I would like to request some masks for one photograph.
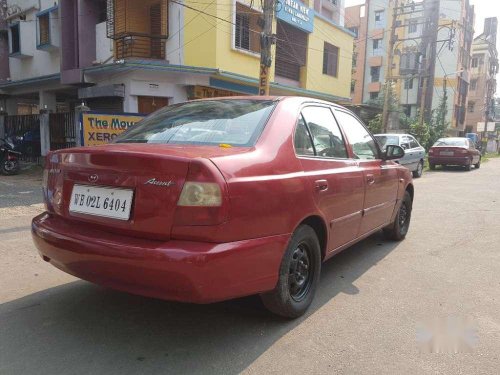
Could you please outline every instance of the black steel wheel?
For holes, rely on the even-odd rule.
[[[400,241],[404,239],[409,229],[410,222],[411,218],[412,204],[412,200],[410,195],[407,190],[400,204],[400,206],[394,222],[383,230],[386,237],[391,240]]]
[[[278,282],[274,290],[261,294],[261,298],[267,309],[276,314],[288,318],[296,318],[304,314],[312,302],[319,280],[321,264],[321,251],[318,238],[315,231],[309,225],[300,225],[293,234],[281,262]]]
[[[13,175],[18,173],[19,171],[19,162],[16,160],[9,160],[5,159],[1,161],[1,164],[0,169],[2,174],[7,175]]]

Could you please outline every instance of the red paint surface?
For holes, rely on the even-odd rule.
[[[166,299],[197,302],[209,302],[257,293],[273,289],[277,281],[280,262],[290,236],[301,222],[313,216],[321,221],[326,231],[323,251],[325,259],[360,239],[390,223],[395,216],[398,204],[411,180],[408,170],[391,161],[376,160],[362,161],[353,158],[351,147],[347,147],[351,159],[304,158],[294,155],[293,134],[302,104],[320,102],[310,99],[289,97],[280,100],[255,146],[251,148],[232,148],[147,144],[117,144],[57,151],[48,155],[46,167],[50,172],[47,192],[48,212],[33,219],[34,241],[41,255],[47,257],[54,266],[83,279],[129,292]],[[89,184],[89,177],[92,173],[100,176],[97,185],[134,188],[134,199],[130,221],[122,221],[69,213],[68,208],[72,188],[75,183]],[[219,184],[223,193],[223,207],[202,214],[209,216],[211,225],[189,225],[185,218],[197,213],[184,210],[176,205],[183,183],[193,175],[193,165],[202,169],[202,179]],[[165,188],[143,183],[152,178],[175,181],[175,185]],[[327,181],[328,190],[317,189],[318,181]],[[60,203],[53,197],[62,196]]]

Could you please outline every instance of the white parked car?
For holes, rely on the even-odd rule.
[[[425,154],[425,150],[413,136],[408,134],[376,134],[375,137],[383,150],[388,145],[397,145],[401,147],[405,150],[405,156],[401,159],[398,160],[400,164],[406,167],[413,173],[413,177],[417,178],[421,176],[423,171]]]

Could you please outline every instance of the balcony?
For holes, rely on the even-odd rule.
[[[382,88],[382,83],[380,82],[372,82],[368,84],[368,91],[369,93],[376,92],[380,92]]]
[[[168,35],[168,5],[167,0],[145,0],[137,1],[115,0],[109,0],[108,5],[107,37],[114,40],[114,51],[116,59],[136,58],[143,59],[166,59],[165,45]]]
[[[381,56],[373,56],[369,58],[369,66],[372,67],[381,67],[383,63],[383,57]]]

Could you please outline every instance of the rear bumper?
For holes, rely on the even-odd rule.
[[[56,267],[79,278],[108,287],[136,294],[170,300],[199,303],[208,303],[272,290],[277,282],[281,259],[291,235],[282,235],[220,244],[171,240],[164,242],[122,236],[75,225],[52,215],[45,213],[34,218],[32,224],[32,237],[42,258]]]
[[[428,161],[430,164],[441,165],[468,165],[471,157],[467,156],[454,157],[452,156],[447,157],[441,156],[429,156]]]

